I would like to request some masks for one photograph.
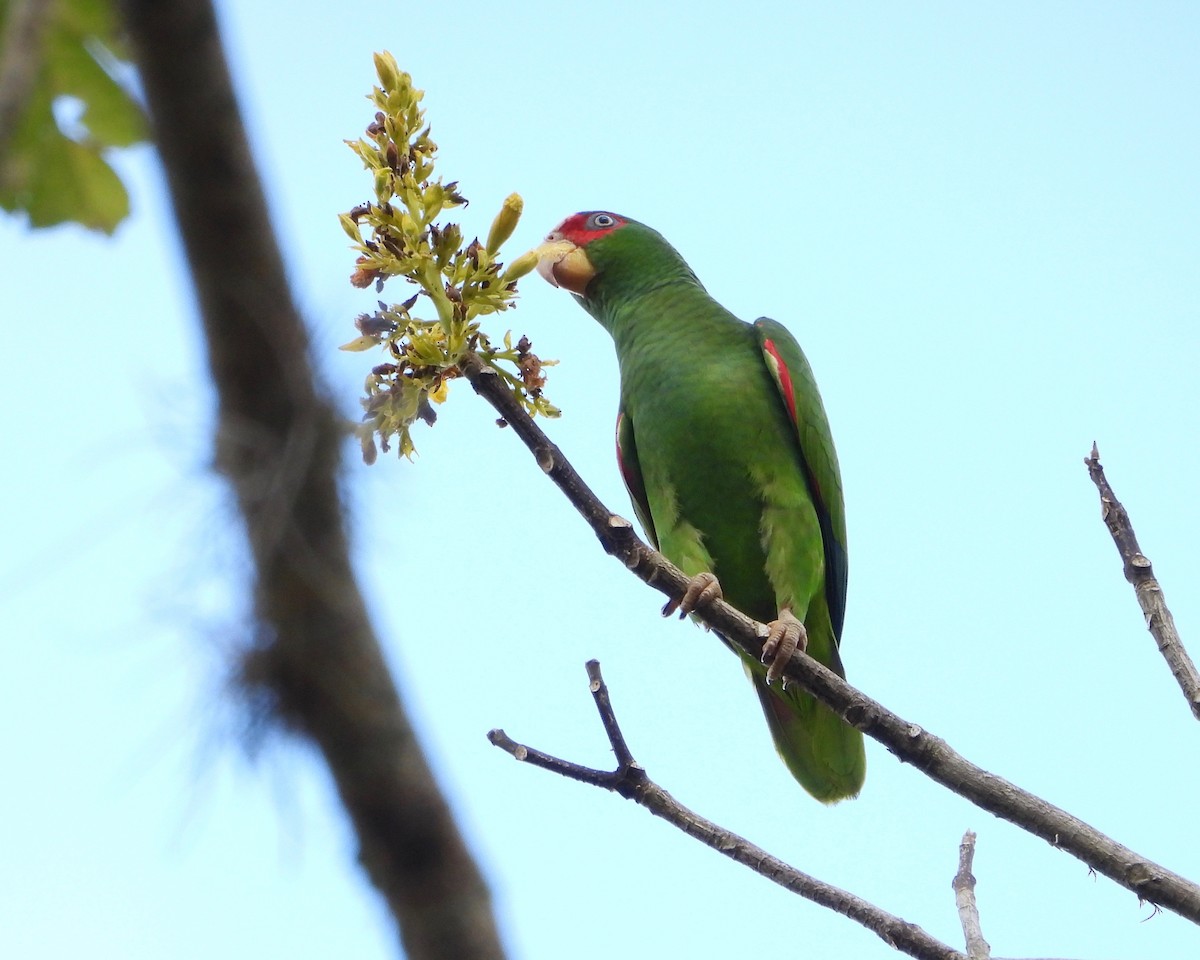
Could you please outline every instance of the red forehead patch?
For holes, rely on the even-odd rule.
[[[570,216],[559,225],[554,232],[561,234],[563,238],[581,247],[596,239],[607,235],[626,223],[626,219],[618,215],[602,211],[585,211]]]

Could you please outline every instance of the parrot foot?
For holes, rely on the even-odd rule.
[[[793,615],[789,609],[780,610],[778,619],[767,624],[768,634],[763,644],[761,660],[764,664],[769,663],[766,678],[768,685],[781,678],[783,669],[791,658],[792,653],[798,649],[802,652],[806,651],[808,639],[806,630],[802,622]],[[787,681],[784,677],[783,683],[786,690]]]
[[[662,615],[666,617],[679,610],[681,619],[688,614],[722,597],[722,589],[715,575],[709,572],[703,572],[691,578],[682,598],[678,600],[669,600],[662,609]]]

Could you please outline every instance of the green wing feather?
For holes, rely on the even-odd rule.
[[[637,453],[632,421],[623,409],[618,414],[616,430],[616,449],[619,468],[634,508],[635,514],[652,545],[658,549],[658,540],[652,518],[648,499]]]
[[[844,678],[839,649],[845,609],[848,570],[844,508],[839,468],[829,426],[810,365],[789,330],[771,319],[761,318],[753,324],[764,360],[796,433],[804,476],[820,525],[825,563],[824,597],[829,619],[823,619],[818,609],[804,619],[809,635],[809,653]],[[768,686],[760,669],[747,665],[778,751],[793,775],[819,800],[831,802],[858,794],[865,777],[865,754],[861,734],[815,698],[794,686],[785,690]]]
[[[797,436],[806,480],[817,511],[823,536],[826,574],[826,596],[835,637],[840,641],[844,619],[848,572],[845,517],[840,472],[831,432],[810,365],[792,334],[778,322],[763,317],[753,324],[765,362],[778,389]]]

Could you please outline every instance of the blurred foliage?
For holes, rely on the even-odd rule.
[[[506,333],[500,348],[482,331],[479,318],[515,306],[518,279],[533,270],[538,260],[532,251],[521,255],[505,267],[498,258],[500,248],[513,233],[522,211],[522,199],[514,193],[504,201],[483,244],[476,238],[466,243],[459,223],[437,223],[443,212],[468,205],[456,182],[444,183],[434,173],[436,150],[420,104],[423,94],[387,52],[374,55],[379,82],[369,98],[378,109],[363,138],[347,142],[372,174],[374,199],[339,217],[358,254],[352,284],[382,291],[386,279],[399,276],[419,289],[402,303],[379,302],[377,311],[357,317],[359,336],[341,348],[355,352],[381,346],[388,361],[374,367],[365,380],[364,420],[358,431],[365,461],[374,462],[378,445],[387,452],[394,439],[399,454],[410,458],[414,450],[409,428],[419,419],[432,424],[436,418],[432,404],[445,401],[449,381],[461,375],[458,365],[468,351],[474,351],[500,376],[531,415],[558,416],[559,412],[543,395],[544,367],[554,363],[538,359],[524,336],[514,345],[511,333]],[[421,319],[411,313],[422,298],[435,309],[433,319]]]
[[[57,0],[44,6],[47,20],[37,32],[38,48],[25,52],[35,75],[14,127],[0,137],[6,148],[0,156],[0,207],[13,212],[24,212],[35,229],[72,221],[110,235],[129,212],[129,197],[120,179],[104,157],[107,148],[128,146],[147,137],[143,112],[112,75],[124,56],[115,4],[107,0]],[[0,15],[7,33],[18,4],[13,0],[0,0]]]

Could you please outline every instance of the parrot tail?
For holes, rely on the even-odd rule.
[[[823,803],[831,803],[856,796],[861,789],[865,778],[865,754],[862,734],[843,720],[827,706],[796,686],[782,691],[779,686],[768,686],[761,671],[752,670],[747,664],[747,671],[761,703],[778,753],[794,777],[810,794]]]

